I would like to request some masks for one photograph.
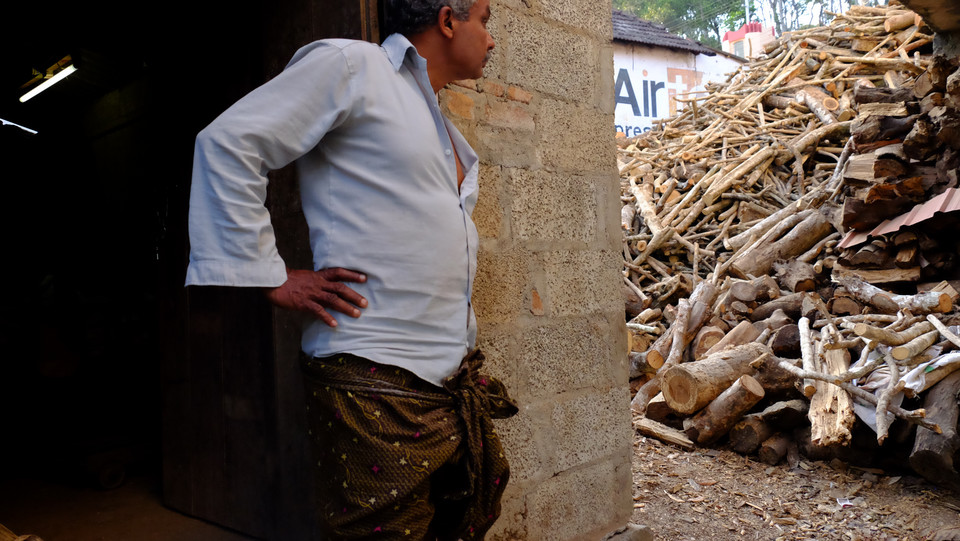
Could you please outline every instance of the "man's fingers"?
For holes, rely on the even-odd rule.
[[[356,271],[338,267],[323,269],[317,271],[324,279],[332,281],[353,282],[362,283],[366,281],[366,275]]]
[[[341,282],[333,282],[328,284],[327,285],[326,290],[334,293],[337,297],[346,301],[356,306],[363,308],[367,307],[367,302],[365,298],[348,286]]]
[[[338,325],[334,317],[325,310],[320,304],[312,303],[309,311],[313,313],[316,317],[322,321],[327,325],[331,327],[337,327]]]
[[[360,310],[354,305],[347,302],[337,293],[327,291],[317,296],[316,302],[325,308],[335,310],[355,318],[361,315]],[[351,291],[355,296],[364,301],[363,307],[365,305],[365,300],[354,292]]]

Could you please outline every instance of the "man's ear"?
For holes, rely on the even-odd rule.
[[[439,10],[438,17],[438,26],[441,32],[446,38],[453,38],[453,30],[454,20],[452,8],[448,6],[444,6]]]

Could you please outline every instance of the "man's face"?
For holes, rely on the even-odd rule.
[[[482,70],[488,59],[489,53],[494,47],[494,41],[487,29],[487,23],[490,17],[490,0],[477,0],[470,9],[468,19],[463,21],[454,20],[455,31],[452,46],[453,57],[461,71],[458,78],[463,79],[474,79],[483,76]]]

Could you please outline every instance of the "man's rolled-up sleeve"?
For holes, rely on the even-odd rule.
[[[276,287],[286,282],[286,267],[276,248],[275,235],[265,203],[269,171],[282,168],[317,146],[324,135],[342,124],[349,116],[356,82],[351,64],[340,47],[318,41],[301,49],[282,73],[237,102],[199,133],[196,139],[190,198],[189,221],[190,255],[185,285],[208,285],[258,287]]]

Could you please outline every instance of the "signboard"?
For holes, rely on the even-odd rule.
[[[635,44],[618,43],[614,45],[615,100],[615,118],[616,130],[631,138],[652,129],[654,120],[672,117],[684,108],[673,97],[697,97],[696,92],[705,90],[703,85],[709,82],[723,82],[741,65],[738,61],[722,55],[708,56]]]

